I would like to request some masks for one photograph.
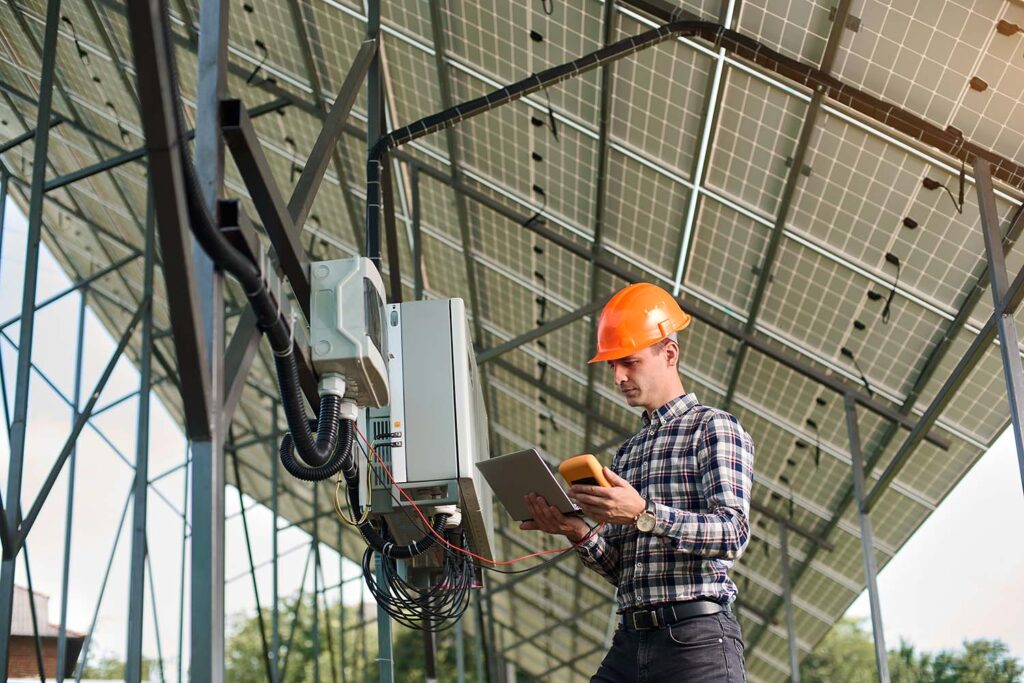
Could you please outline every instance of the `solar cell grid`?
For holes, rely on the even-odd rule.
[[[724,80],[718,124],[716,128],[705,183],[741,203],[772,216],[776,215],[780,196],[788,174],[807,107],[803,102],[737,69],[728,68]]]

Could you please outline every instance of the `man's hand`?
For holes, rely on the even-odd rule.
[[[624,479],[605,467],[602,472],[612,487],[603,487],[595,485],[573,485],[570,489],[570,497],[576,500],[587,516],[599,522],[622,524],[631,524],[634,520],[645,508],[646,503],[643,497]]]
[[[546,499],[534,493],[530,493],[523,497],[531,512],[533,519],[528,521],[521,522],[520,528],[524,530],[539,530],[551,534],[557,534],[565,536],[573,543],[579,542],[589,531],[587,524],[580,518],[565,515],[559,511],[557,507],[547,503]]]

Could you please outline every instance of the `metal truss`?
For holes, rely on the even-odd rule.
[[[223,542],[224,450],[229,451],[238,493],[268,678],[278,680],[288,668],[279,658],[282,643],[275,583],[269,640],[258,593],[243,494],[243,472],[264,475],[239,461],[240,442],[226,448],[228,430],[258,348],[259,336],[251,309],[242,308],[235,333],[222,354],[224,317],[221,277],[191,241],[183,192],[184,170],[175,149],[193,135],[179,136],[174,119],[170,74],[152,4],[128,3],[137,65],[139,98],[147,145],[131,151],[88,136],[99,163],[47,181],[49,134],[58,125],[88,130],[73,108],[69,117],[54,114],[52,104],[60,0],[48,0],[43,45],[37,46],[44,68],[33,128],[0,148],[3,154],[32,139],[35,158],[29,192],[29,235],[21,315],[0,325],[0,329],[20,322],[15,398],[10,418],[11,463],[0,534],[4,557],[0,573],[0,628],[10,628],[15,562],[20,554],[28,565],[27,537],[64,466],[70,473],[60,648],[64,647],[76,438],[96,414],[137,394],[140,402],[134,484],[126,496],[117,536],[127,519],[128,504],[133,502],[127,680],[139,680],[146,573],[151,574],[145,536],[148,494],[155,479],[148,473],[148,396],[154,384],[151,353],[180,389],[193,465],[185,464],[186,491],[182,542],[192,536],[192,677],[199,682],[223,679]],[[686,300],[682,306],[696,318],[740,342],[725,401],[732,402],[746,350],[754,349],[844,398],[851,455],[851,490],[824,529],[805,529],[758,505],[754,510],[778,523],[782,595],[766,610],[742,606],[763,624],[750,639],[751,649],[783,608],[790,647],[789,671],[798,671],[792,591],[820,548],[830,549],[829,536],[851,501],[857,504],[880,678],[887,681],[870,512],[923,438],[944,449],[949,441],[933,429],[938,416],[998,334],[1024,481],[1024,381],[1012,315],[1024,297],[1024,271],[1010,282],[1002,253],[1024,229],[1021,212],[1005,234],[998,224],[990,175],[1020,186],[1024,170],[1005,159],[936,130],[905,111],[886,116],[885,123],[945,153],[973,156],[988,264],[978,275],[978,284],[933,351],[911,394],[899,409],[818,368],[809,357],[779,349],[757,334],[757,315],[816,117],[827,97],[876,119],[882,115],[870,97],[832,79],[829,72],[850,0],[841,1],[820,69],[810,70],[730,42],[727,49],[783,77],[814,86],[749,315],[741,326],[707,307]],[[242,174],[273,248],[273,262],[308,319],[308,263],[298,235],[330,163],[334,162],[353,227],[356,221],[343,165],[335,150],[342,133],[363,132],[347,120],[364,77],[370,83],[368,142],[371,146],[386,130],[378,3],[369,2],[369,33],[332,107],[326,110],[313,56],[304,44],[304,58],[316,102],[302,102],[280,89],[274,101],[248,112],[236,101],[224,101],[225,75],[238,69],[227,61],[227,2],[203,0],[197,25],[184,1],[179,7],[200,59],[196,164],[209,212],[220,217],[219,228],[255,249],[255,229],[236,203],[223,201],[223,136]],[[500,356],[598,311],[600,275],[609,274],[633,283],[646,275],[620,264],[602,242],[603,196],[607,180],[610,65],[604,66],[598,135],[599,167],[594,239],[584,246],[482,193],[462,171],[455,133],[447,131],[450,170],[436,168],[397,149],[391,155],[411,168],[416,291],[422,291],[419,236],[419,178],[423,173],[454,188],[481,364],[493,364],[582,414],[585,445],[591,445],[595,424],[622,435],[631,432],[596,409],[593,370],[588,371],[586,399],[580,403],[518,369]],[[69,401],[75,411],[72,431],[34,502],[24,515],[20,505],[28,400],[35,312],[73,290],[102,295],[94,284],[142,256],[146,260],[142,298],[127,308],[131,318],[102,377],[84,405],[78,406],[79,386]],[[503,343],[483,350],[483,321],[468,214],[470,200],[517,222],[538,236],[591,263],[591,303]],[[47,192],[142,159],[147,153],[152,184],[143,255],[136,250],[96,273],[76,277],[76,286],[37,305],[35,297],[44,207]],[[274,183],[250,119],[293,104],[325,123],[288,203]],[[911,417],[913,405],[982,294],[988,276],[996,309],[923,415]],[[571,615],[498,648],[491,599],[507,590],[538,611],[545,603],[515,578],[495,585],[478,611],[477,638],[487,633],[486,659],[499,672],[498,658],[571,623]],[[113,367],[141,326],[140,390],[103,407],[96,404]],[[165,277],[176,355],[174,366],[159,358],[152,321],[153,278],[157,264]],[[313,539],[306,566],[313,567],[314,652],[321,650],[317,627],[322,597],[318,499],[314,489],[311,518]],[[865,458],[860,449],[857,406],[887,419],[893,425],[879,450]],[[385,176],[384,205],[393,298],[400,301],[402,284],[390,190]],[[452,104],[439,3],[431,2],[437,65],[445,109]],[[864,483],[888,442],[902,427],[911,431],[872,489]],[[541,677],[578,663],[607,646],[604,637],[580,630],[590,650],[576,650]],[[813,547],[796,571],[790,571],[789,533],[807,538]],[[92,0],[87,6],[130,94],[135,94]],[[667,4],[656,1],[628,3],[667,21]],[[611,44],[615,2],[605,2],[603,43]],[[269,483],[276,527],[280,483],[274,466]],[[306,36],[300,3],[289,0],[296,31]],[[270,435],[253,434],[245,446],[278,437],[276,413]],[[0,166],[0,207],[13,177]],[[302,360],[307,396],[316,384],[307,360]],[[114,183],[130,217],[142,224],[123,191]],[[367,234],[366,248],[375,257],[380,235]],[[0,667],[7,664],[9,639],[0,639]],[[503,540],[534,550],[502,527]],[[105,142],[117,155],[103,161],[98,147]],[[390,642],[390,627],[378,619],[382,643]],[[692,189],[699,196],[702,173],[695,166]],[[555,570],[579,580],[574,571],[555,563]],[[678,271],[685,268],[685,244],[680,247]],[[710,105],[704,122],[712,126],[716,109]],[[153,241],[158,238],[163,259],[157,263]],[[579,613],[582,593],[578,589],[572,602]],[[81,329],[76,377],[81,377]],[[605,587],[578,581],[598,594]],[[192,527],[186,525],[190,500]]]

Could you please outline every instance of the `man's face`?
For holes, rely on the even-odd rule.
[[[617,360],[608,361],[608,365],[613,369],[613,381],[630,406],[647,406],[660,395],[660,390],[666,379],[676,372],[669,360],[669,355],[662,344],[656,344],[631,355]]]

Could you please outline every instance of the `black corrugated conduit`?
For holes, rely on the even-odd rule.
[[[290,325],[279,305],[270,294],[266,280],[257,265],[231,245],[218,230],[204,203],[193,162],[186,144],[179,144],[185,183],[187,206],[191,231],[212,260],[238,280],[257,317],[258,328],[265,333],[274,355],[280,393],[290,431],[287,436],[289,463],[282,463],[295,477],[297,471],[302,472],[301,478],[311,480],[327,478],[351,462],[351,423],[339,426],[341,400],[335,395],[322,396],[318,410],[317,434],[313,435],[306,413],[293,349]],[[181,102],[178,74],[174,54],[169,52],[165,58],[170,67],[174,101]],[[170,52],[172,44],[166,2],[162,2],[160,19],[165,38],[164,44]],[[174,113],[179,140],[187,139],[180,108],[175,106]],[[339,428],[347,435],[348,448],[339,448]],[[293,444],[303,465],[291,458]]]

